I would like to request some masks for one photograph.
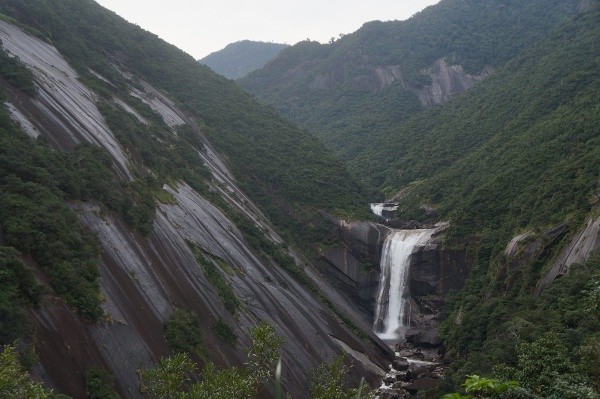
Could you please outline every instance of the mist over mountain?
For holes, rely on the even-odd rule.
[[[228,45],[221,50],[214,52],[199,60],[200,63],[206,65],[219,74],[231,79],[236,79],[241,78],[254,71],[261,68],[277,55],[282,50],[290,45],[255,41],[243,40]]]

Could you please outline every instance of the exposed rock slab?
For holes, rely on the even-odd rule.
[[[31,137],[36,138],[41,134],[35,126],[19,109],[9,102],[5,102],[4,104],[8,110],[10,114],[12,119],[19,125],[25,133]]]
[[[541,279],[536,288],[535,292],[537,296],[554,281],[558,277],[567,274],[572,264],[579,263],[585,263],[600,247],[600,218],[594,219],[588,219],[584,228],[575,235],[571,241],[561,252],[548,273]]]
[[[45,113],[61,126],[75,143],[82,141],[93,143],[103,147],[109,152],[125,176],[131,178],[124,153],[97,107],[95,94],[79,81],[77,73],[54,47],[43,41],[22,31],[17,27],[0,19],[0,39],[5,50],[18,57],[32,72],[39,87],[38,95],[34,102],[41,112]]]
[[[154,111],[161,116],[166,124],[171,127],[175,127],[186,123],[184,114],[178,109],[173,101],[149,84],[142,81],[143,92],[133,87],[131,95],[138,98],[147,105]]]
[[[421,103],[424,107],[431,107],[443,104],[452,97],[469,89],[476,83],[481,81],[493,73],[492,67],[485,67],[482,72],[476,75],[467,74],[461,65],[448,65],[444,58],[440,58],[434,62],[433,66],[422,73],[430,76],[432,80],[431,84],[419,89],[412,89],[418,96]]]
[[[139,122],[147,125],[148,121],[141,115],[132,107],[124,101],[119,98],[115,97],[114,99],[113,97],[113,102],[119,106],[124,110],[134,116]]]

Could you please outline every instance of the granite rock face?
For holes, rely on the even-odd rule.
[[[336,288],[348,299],[360,308],[367,318],[372,320],[374,309],[374,304],[379,282],[379,266],[384,240],[392,230],[385,226],[371,222],[361,222],[345,223],[341,221],[335,221],[338,226],[339,236],[341,244],[334,246],[322,251],[319,264],[321,272],[325,274]]]
[[[411,328],[407,337],[416,345],[435,346],[441,343],[437,336],[437,332],[445,299],[450,292],[461,288],[466,280],[472,260],[462,251],[448,250],[443,248],[440,233],[443,225],[427,244],[417,248],[411,256],[409,278],[409,286],[411,298],[409,307]],[[341,244],[324,250],[321,257],[321,269],[330,279],[335,281],[337,289],[362,309],[373,321],[377,291],[379,285],[381,253],[385,239],[393,230],[383,225],[367,222],[346,223],[337,221]]]
[[[233,221],[207,199],[182,182],[174,182],[163,188],[175,198],[172,204],[157,205],[152,231],[147,238],[131,230],[124,221],[91,202],[69,204],[83,225],[97,235],[101,251],[99,271],[105,318],[97,323],[87,323],[59,298],[51,296],[30,313],[35,332],[35,347],[41,363],[34,368],[34,375],[47,385],[75,398],[86,397],[83,372],[90,367],[101,367],[114,374],[119,394],[124,398],[142,399],[137,371],[155,365],[160,358],[172,354],[164,338],[164,325],[176,308],[183,308],[195,313],[201,322],[205,355],[219,367],[242,365],[246,361],[245,348],[250,345],[249,328],[261,320],[268,321],[285,341],[282,349],[284,389],[297,398],[306,398],[310,376],[315,367],[341,353],[347,354],[352,366],[352,378],[364,377],[372,384],[378,384],[393,354],[382,344],[368,344],[340,320],[328,306],[271,260],[262,255],[251,246]],[[108,151],[123,181],[133,180],[131,161],[96,106],[97,94],[79,81],[77,74],[56,48],[4,21],[0,21],[0,36],[4,49],[17,56],[33,73],[39,92],[33,98],[13,87],[6,87],[8,108],[22,126],[30,127],[29,134],[43,136],[58,150],[70,151],[79,143],[86,142],[103,147]],[[275,244],[285,244],[268,219],[240,188],[222,156],[216,152],[196,123],[165,94],[123,68],[118,68],[127,82],[139,82],[129,87],[132,93],[164,119],[168,133],[173,133],[172,128],[185,124],[197,133],[205,145],[197,157],[212,173],[211,189],[233,208],[240,211]],[[192,252],[192,247],[202,251],[209,262],[224,270],[223,276],[241,304],[234,315],[229,312]],[[231,326],[238,338],[235,346],[223,342],[214,332],[213,327],[219,319]],[[365,237],[365,253],[377,254],[371,236],[377,233],[358,228],[351,231],[357,243]],[[348,261],[347,272],[358,275],[358,266]],[[296,257],[299,267],[308,270],[312,267]],[[116,97],[111,100],[122,107],[123,100]],[[145,119],[135,115],[141,124]],[[42,277],[43,272],[32,265]]]
[[[448,294],[463,287],[473,260],[463,251],[443,249],[440,235],[433,237],[428,244],[420,248],[412,255],[411,260],[409,279],[409,287],[411,295],[410,318],[410,329],[406,336],[407,341],[417,346],[431,347],[440,345],[441,341],[438,336],[439,325],[442,320],[442,313]]]
[[[582,229],[574,235],[570,242],[560,253],[558,257],[555,261],[550,271],[539,281],[535,291],[537,296],[557,278],[568,273],[570,266],[576,263],[584,263],[595,253],[600,249],[600,218],[595,219],[589,218]]]
[[[494,72],[491,67],[485,67],[479,74],[475,75],[467,74],[461,65],[448,65],[444,58],[440,58],[429,68],[422,73],[430,76],[432,84],[416,89],[411,89],[418,97],[423,107],[431,107],[440,105],[447,101],[454,96],[463,92],[469,89],[475,84],[483,80]]]

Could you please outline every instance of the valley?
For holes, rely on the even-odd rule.
[[[597,0],[505,1],[443,0],[405,21],[372,22],[327,44],[308,41],[277,49],[268,60],[237,82],[219,75],[184,52],[90,0],[4,0],[0,2],[0,292],[0,396],[10,398],[282,398],[340,399],[359,398],[598,398],[600,374],[600,5]],[[232,46],[229,64],[246,57]]]

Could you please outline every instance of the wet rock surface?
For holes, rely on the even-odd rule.
[[[382,380],[382,384],[377,390],[376,394],[379,399],[402,399],[414,397],[418,394],[434,390],[441,381],[446,369],[440,360],[437,349],[422,349],[405,342],[401,347],[397,347],[396,356],[395,360],[390,364],[388,372]]]
[[[371,222],[358,222],[348,223],[330,217],[338,230],[335,234],[339,236],[340,243],[322,251],[318,264],[319,271],[325,275],[328,280],[343,296],[371,318],[373,314],[375,300],[379,283],[379,266],[383,245],[386,237],[391,233],[391,229],[383,225]]]

